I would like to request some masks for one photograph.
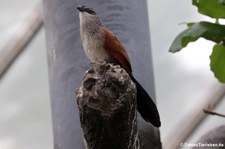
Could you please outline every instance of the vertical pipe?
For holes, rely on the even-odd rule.
[[[142,1],[130,0],[111,0],[107,1],[103,0],[88,1],[80,0],[43,0],[44,22],[46,33],[47,50],[49,74],[50,87],[52,107],[53,126],[54,138],[54,149],[82,149],[84,148],[79,118],[78,109],[75,100],[75,88],[80,85],[84,73],[89,67],[89,61],[85,56],[82,47],[79,32],[79,22],[78,13],[76,9],[76,5],[86,5],[94,8],[107,27],[114,32],[124,45],[129,55],[132,62],[133,70],[134,75],[148,92],[153,99],[155,99],[155,93],[153,71],[151,54],[149,28],[147,12],[147,4],[146,0]],[[141,149],[156,149],[161,148],[160,138],[158,129],[146,123],[138,115],[138,124]]]

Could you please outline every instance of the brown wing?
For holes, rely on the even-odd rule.
[[[118,61],[121,66],[129,73],[132,73],[132,70],[128,55],[123,46],[121,43],[113,33],[105,29],[104,28],[105,32],[105,40],[104,47],[109,54]]]

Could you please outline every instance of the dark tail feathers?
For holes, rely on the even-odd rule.
[[[132,80],[136,85],[137,91],[137,109],[142,117],[146,122],[150,122],[152,124],[156,127],[160,127],[161,126],[160,117],[157,108],[155,104],[152,100],[151,98],[145,90],[132,75],[130,75]]]

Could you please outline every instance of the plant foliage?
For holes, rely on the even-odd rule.
[[[188,43],[193,42],[197,40],[201,37],[211,41],[215,42],[212,53],[210,57],[210,62],[211,60],[210,66],[216,78],[221,82],[225,83],[225,25],[223,25],[219,23],[219,19],[224,18],[225,18],[225,0],[192,0],[192,4],[196,6],[197,6],[199,14],[200,13],[216,19],[215,23],[207,22],[203,21],[195,23],[187,23],[188,28],[179,34],[175,39],[171,45],[170,49],[168,50],[173,53],[174,53],[179,51],[188,45]]]

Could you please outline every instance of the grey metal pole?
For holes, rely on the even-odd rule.
[[[54,149],[83,149],[84,146],[77,105],[75,101],[75,89],[80,85],[84,73],[89,67],[89,62],[84,53],[82,48],[79,31],[79,22],[78,13],[76,9],[76,5],[86,5],[95,9],[107,27],[115,33],[117,37],[121,40],[129,55],[132,63],[134,75],[137,79],[149,93],[152,98],[155,99],[155,93],[153,72],[152,63],[150,43],[149,28],[147,10],[147,1],[125,0],[121,1],[121,0],[108,1],[102,0],[89,1],[75,0],[43,0],[44,22],[46,33],[47,51],[49,70],[49,75],[52,109],[53,128],[54,136]],[[141,149],[156,149],[161,148],[160,138],[158,129],[144,122],[139,115],[138,122],[139,136],[141,145]]]

